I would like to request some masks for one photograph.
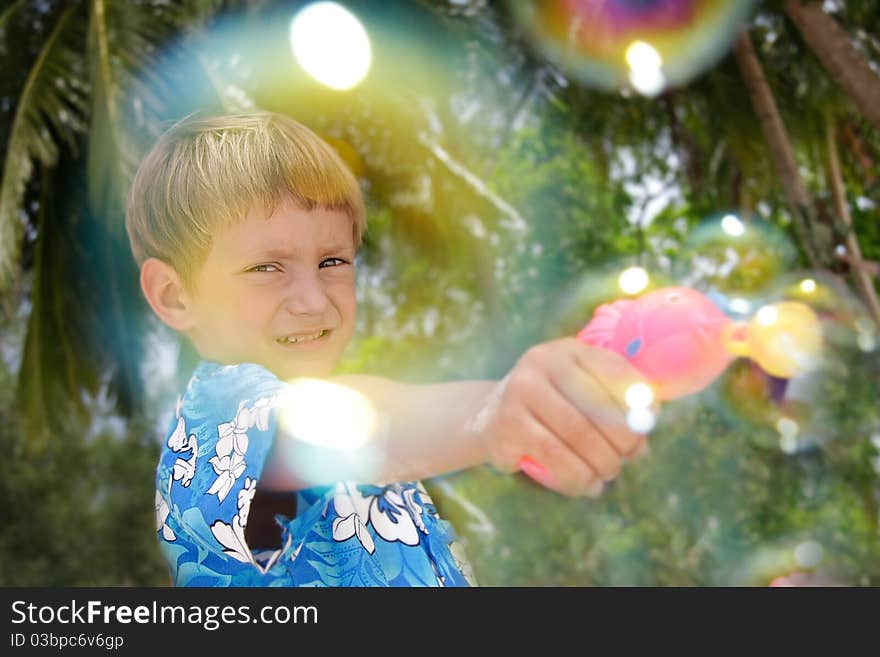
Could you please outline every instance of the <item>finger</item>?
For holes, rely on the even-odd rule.
[[[623,420],[630,433],[637,437],[649,433],[655,425],[660,411],[660,403],[655,386],[649,383],[639,371],[626,359],[614,352],[586,345],[578,345],[588,347],[586,354],[581,348],[575,348],[575,358],[584,372],[606,393],[613,404],[625,414]],[[601,430],[606,431],[617,424],[620,418],[606,413],[598,416]],[[604,421],[610,426],[603,426]]]
[[[561,366],[550,370],[550,381],[559,394],[582,416],[589,419],[593,426],[607,441],[619,456],[625,456],[633,452],[641,441],[641,435],[632,430],[628,423],[626,414],[614,400],[606,388],[598,384],[597,378],[577,365],[573,367]]]
[[[629,408],[627,401],[627,393],[633,385],[638,384],[646,385],[653,389],[652,385],[631,362],[616,352],[584,344],[574,339],[573,354],[581,370],[595,380],[597,384],[606,392],[617,408],[625,413]]]
[[[524,421],[523,431],[528,441],[528,451],[520,461],[520,467],[525,466],[524,471],[548,488],[566,496],[572,497],[582,495],[598,494],[602,481],[595,471],[564,443],[559,440],[534,416],[528,416]],[[538,464],[543,470],[530,467],[530,462]]]
[[[540,397],[540,401],[532,411],[538,420],[553,434],[568,445],[570,449],[584,461],[605,481],[615,478],[620,472],[622,454],[610,439],[556,387],[551,378],[550,390]]]
[[[629,460],[642,457],[648,453],[649,447],[646,436],[637,433],[637,440],[635,446],[628,452],[622,455],[625,460]]]

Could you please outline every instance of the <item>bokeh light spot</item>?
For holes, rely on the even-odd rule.
[[[625,401],[628,406],[633,409],[640,409],[647,408],[654,402],[654,393],[649,385],[642,383],[637,383],[629,386],[625,392]]]
[[[656,417],[652,410],[648,408],[631,408],[627,414],[627,424],[631,430],[637,433],[648,433],[653,429],[656,423]]]
[[[876,341],[875,337],[872,333],[860,332],[857,338],[857,345],[864,353],[872,353],[876,348]]]
[[[730,300],[729,305],[730,310],[738,314],[745,315],[751,313],[752,305],[749,300],[739,297]]]
[[[367,74],[371,63],[372,53],[367,32],[357,17],[348,10],[335,2],[318,2],[306,6],[296,14],[291,23],[290,40],[294,55],[304,70],[322,84],[337,90],[347,90],[359,84]]]
[[[626,60],[631,69],[635,70],[640,69],[660,69],[662,65],[662,58],[659,52],[651,45],[643,41],[635,41],[627,48],[626,55]]]
[[[645,269],[638,267],[630,267],[622,272],[619,277],[618,282],[620,288],[624,293],[633,295],[637,294],[645,289],[649,282],[649,276]]]
[[[786,417],[782,417],[777,422],[776,427],[779,433],[784,437],[796,438],[796,437],[799,432],[799,426],[793,419]]]
[[[763,326],[772,326],[778,319],[778,312],[777,308],[771,305],[761,307],[756,314],[756,319],[759,324]]]
[[[379,425],[378,414],[370,401],[362,394],[350,388],[319,379],[301,378],[291,382],[284,395],[279,421],[286,432],[298,439],[314,445],[344,451],[356,450],[369,442],[377,435]]]
[[[660,69],[634,69],[630,72],[629,79],[634,89],[643,95],[649,97],[653,97],[662,92],[666,85],[666,79]]]
[[[800,290],[806,294],[810,294],[816,291],[817,287],[815,280],[808,278],[801,281],[800,286]]]
[[[662,58],[659,52],[651,45],[643,41],[635,41],[627,49],[625,58],[630,69],[629,76],[630,82],[637,91],[647,96],[654,96],[660,93],[666,85],[666,79],[662,72]]]
[[[779,444],[780,448],[784,453],[788,454],[792,454],[797,451],[797,440],[795,436],[787,435],[782,435],[779,440]]]
[[[729,235],[735,237],[742,236],[745,232],[745,225],[739,218],[732,214],[727,214],[721,220],[721,224],[722,230]]]
[[[798,566],[802,568],[813,568],[821,562],[824,552],[821,544],[816,541],[807,541],[796,546],[794,553],[795,560]]]

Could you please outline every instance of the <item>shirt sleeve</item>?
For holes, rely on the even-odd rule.
[[[277,416],[274,410],[286,384],[266,369],[253,363],[230,366],[200,366],[193,375],[183,396],[165,444],[157,473],[157,529],[176,584],[208,585],[225,582],[205,581],[213,574],[220,580],[233,576],[245,566],[256,567],[256,562],[245,540],[245,528],[252,498],[276,434]]]

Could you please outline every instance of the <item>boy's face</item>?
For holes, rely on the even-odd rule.
[[[211,249],[194,282],[191,304],[193,325],[187,333],[203,358],[225,363],[259,363],[286,381],[298,376],[328,376],[353,335],[356,312],[352,219],[342,212],[325,210],[306,211],[286,199],[267,219],[264,213],[252,212],[242,221],[215,234]]]

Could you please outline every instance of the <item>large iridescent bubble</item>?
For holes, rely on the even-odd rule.
[[[793,454],[818,448],[834,449],[835,444],[850,444],[863,440],[880,425],[880,413],[875,402],[880,392],[880,354],[877,347],[877,331],[864,306],[842,279],[825,272],[789,272],[773,280],[753,301],[763,308],[795,303],[811,309],[821,324],[821,355],[809,370],[790,378],[779,377],[759,367],[753,361],[743,361],[731,369],[719,388],[724,407],[752,425],[755,441],[788,454]]]
[[[723,211],[710,216],[686,235],[672,265],[672,276],[681,284],[701,290],[711,297],[724,312],[737,319],[745,319],[757,312],[769,286],[797,265],[797,251],[785,231],[769,221],[732,211]]]
[[[709,68],[728,50],[740,23],[747,18],[755,0],[536,0],[522,1],[514,0],[509,3],[514,17],[539,52],[581,82],[605,90],[630,87],[647,96],[654,96],[669,86],[681,86]]]

